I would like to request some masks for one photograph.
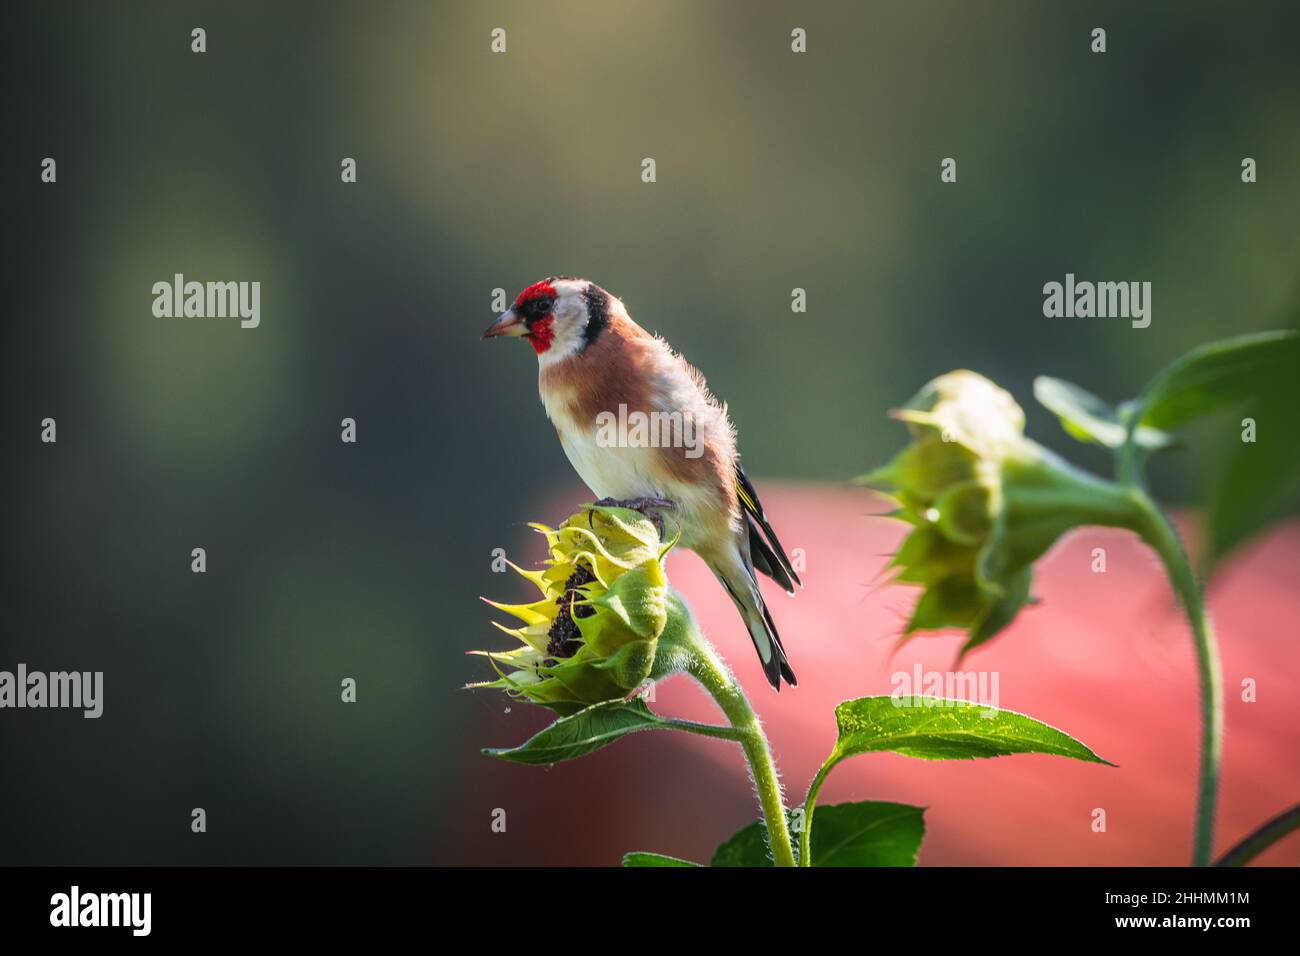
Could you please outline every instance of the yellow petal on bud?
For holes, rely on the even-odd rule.
[[[506,564],[513,570],[521,576],[535,585],[541,592],[546,593],[547,589],[544,577],[544,571],[540,570],[528,570],[521,567],[506,559]]]
[[[495,602],[486,598],[479,598],[485,603],[499,610],[512,615],[522,621],[527,625],[554,620],[554,614],[547,615],[544,609],[547,604],[554,603],[550,600],[546,600],[524,604],[507,604]]]

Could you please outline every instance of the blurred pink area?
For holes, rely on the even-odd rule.
[[[972,653],[959,669],[997,675],[998,705],[1033,716],[1079,739],[1118,768],[1035,754],[946,763],[879,753],[850,759],[836,768],[822,792],[821,804],[870,799],[926,805],[927,835],[919,858],[922,865],[1185,865],[1189,862],[1198,758],[1199,708],[1190,637],[1154,556],[1130,534],[1087,528],[1059,543],[1039,565],[1034,591],[1041,599],[988,647]],[[749,639],[730,601],[700,561],[687,551],[669,557],[669,575],[738,676],[768,731],[791,805],[801,802],[808,782],[835,741],[834,705],[845,699],[892,692],[891,674],[952,670],[960,636],[918,637],[896,651],[896,639],[918,591],[909,587],[873,584],[904,528],[878,515],[888,507],[866,490],[759,482],[767,510],[788,551],[805,552],[804,589],[791,599],[765,581],[764,589],[800,684],[777,695],[766,683]],[[758,816],[741,755],[733,745],[683,734],[652,732],[633,736],[589,757],[547,770],[481,760],[469,763],[468,802],[511,808],[508,834],[467,834],[455,853],[461,862],[617,864],[625,850],[652,850],[706,863],[718,844]],[[1300,800],[1300,525],[1293,523],[1252,544],[1221,572],[1209,591],[1222,654],[1226,724],[1216,847],[1219,854],[1261,823]],[[517,704],[471,731],[473,746],[519,743],[546,722],[533,709]],[[656,689],[657,712],[714,722],[720,716],[694,684],[679,676]],[[1300,835],[1260,856],[1261,865],[1300,865]],[[1092,571],[1094,547],[1106,549],[1106,573]],[[1106,832],[1092,832],[1095,808],[1106,811]],[[1242,701],[1245,680],[1256,682],[1257,701]]]

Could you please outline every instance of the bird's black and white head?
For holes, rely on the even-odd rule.
[[[536,351],[539,361],[544,364],[561,360],[579,353],[597,339],[608,325],[612,312],[621,309],[621,304],[604,290],[590,281],[574,277],[552,277],[530,285],[519,294],[511,308],[501,315],[485,332],[484,338],[504,336],[525,337]]]

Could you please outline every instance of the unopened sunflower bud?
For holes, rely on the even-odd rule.
[[[859,479],[880,487],[900,504],[894,516],[914,526],[889,564],[898,581],[925,587],[903,632],[905,638],[922,631],[956,628],[969,632],[962,654],[993,637],[1015,618],[1030,598],[1033,564],[1065,531],[1081,525],[1096,524],[1133,528],[1140,517],[1129,491],[1079,471],[1024,436],[1024,412],[1010,394],[979,374],[960,370],[936,378],[893,416],[908,424],[914,440],[887,465]]]
[[[541,525],[532,525],[549,539],[551,556],[542,571],[524,571],[511,563],[511,567],[541,590],[541,598],[529,604],[514,605],[486,602],[522,621],[522,627],[499,628],[520,640],[522,646],[508,652],[473,652],[490,658],[500,673],[498,680],[469,686],[500,688],[565,715],[596,703],[625,698],[642,686],[654,671],[658,642],[669,617],[668,584],[661,562],[672,544],[663,545],[657,525],[639,512],[618,507],[591,506],[554,529]]]

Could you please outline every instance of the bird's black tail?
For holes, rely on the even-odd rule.
[[[797,686],[797,680],[790,666],[777,630],[765,603],[760,595],[758,599],[763,618],[764,627],[772,646],[777,663],[777,675],[773,675],[771,668],[766,670],[769,681],[779,692],[780,686],[780,680],[784,679],[787,684],[792,687]]]
[[[715,573],[735,603],[745,622],[769,682],[779,691],[782,679],[792,687],[797,685],[797,680],[789,664],[780,638],[770,613],[762,597],[753,570],[742,564],[735,574],[730,576],[715,568]]]

